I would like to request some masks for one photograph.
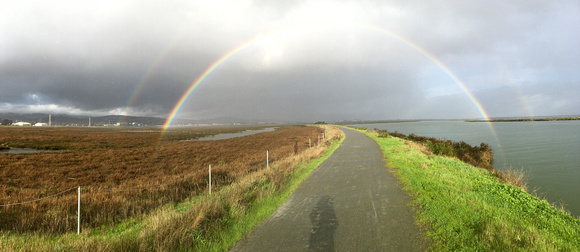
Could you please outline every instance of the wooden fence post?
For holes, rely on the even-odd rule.
[[[297,141],[295,141],[294,150],[295,155],[297,155],[298,150],[298,146]]]
[[[78,220],[77,227],[77,234],[80,234],[81,226],[80,228],[81,220],[80,222],[81,216],[81,186],[79,186],[78,189],[78,203],[77,220]]]

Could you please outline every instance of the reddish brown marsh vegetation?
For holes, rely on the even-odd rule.
[[[224,132],[246,130],[239,128],[192,128],[169,131],[163,140],[159,142],[160,130],[154,129],[129,131],[93,128],[32,128],[0,127],[0,143],[12,147],[65,151],[57,153],[11,154],[0,155],[0,205],[27,201],[42,198],[72,188],[83,186],[81,201],[82,206],[81,217],[83,227],[94,227],[114,223],[118,220],[148,213],[157,207],[170,202],[178,202],[188,197],[207,190],[208,165],[212,164],[212,184],[217,187],[230,184],[238,177],[265,166],[265,151],[269,150],[270,157],[287,157],[293,155],[296,142],[300,151],[308,148],[308,138],[314,143],[323,130],[317,127],[304,127],[294,126],[245,137],[214,141],[176,141]],[[76,219],[77,195],[75,189],[61,195],[33,203],[14,206],[0,207],[0,229],[20,232],[35,231],[58,233],[76,231]],[[110,191],[94,189],[123,190],[138,188],[149,188],[144,190]]]

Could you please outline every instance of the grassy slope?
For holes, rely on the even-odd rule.
[[[334,141],[327,151],[317,158],[305,163],[299,164],[290,178],[286,188],[281,191],[276,191],[277,188],[265,180],[258,180],[259,191],[270,191],[269,197],[258,198],[249,211],[242,217],[233,221],[230,226],[222,230],[218,231],[217,240],[214,240],[203,246],[196,248],[200,251],[224,251],[234,246],[236,242],[252,231],[254,227],[267,218],[283,203],[287,200],[290,195],[308,175],[333,153],[340,145],[344,138],[339,139],[341,140]]]
[[[0,232],[0,247],[4,251],[148,251],[156,250],[169,251],[181,250],[196,251],[223,251],[228,249],[247,234],[259,223],[270,216],[280,204],[286,201],[291,192],[317,167],[334,152],[344,138],[337,135],[328,147],[315,147],[295,157],[276,162],[268,169],[256,172],[242,178],[236,183],[225,187],[211,195],[203,195],[176,205],[166,205],[143,219],[129,219],[111,228],[85,230],[81,235],[69,234],[55,236],[36,234],[25,234],[21,235],[8,232]]]
[[[413,204],[418,207],[417,221],[427,230],[427,234],[433,239],[431,250],[502,251],[522,250],[545,251],[580,251],[580,221],[553,207],[544,200],[540,200],[519,188],[501,183],[486,170],[479,169],[452,158],[424,154],[416,147],[409,146],[401,139],[392,137],[380,138],[370,132],[364,132],[378,142],[390,167],[394,167],[396,175],[404,184],[406,189],[413,197]]]

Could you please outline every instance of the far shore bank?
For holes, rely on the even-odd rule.
[[[498,119],[478,120],[466,120],[466,122],[525,122],[546,121],[567,121],[580,120],[580,117],[553,117],[549,118],[527,118],[507,119]]]

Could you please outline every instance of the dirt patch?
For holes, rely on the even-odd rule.
[[[428,149],[424,144],[415,142],[407,141],[405,141],[405,143],[407,146],[419,149],[423,154],[428,155],[433,155],[433,153],[428,150]]]

